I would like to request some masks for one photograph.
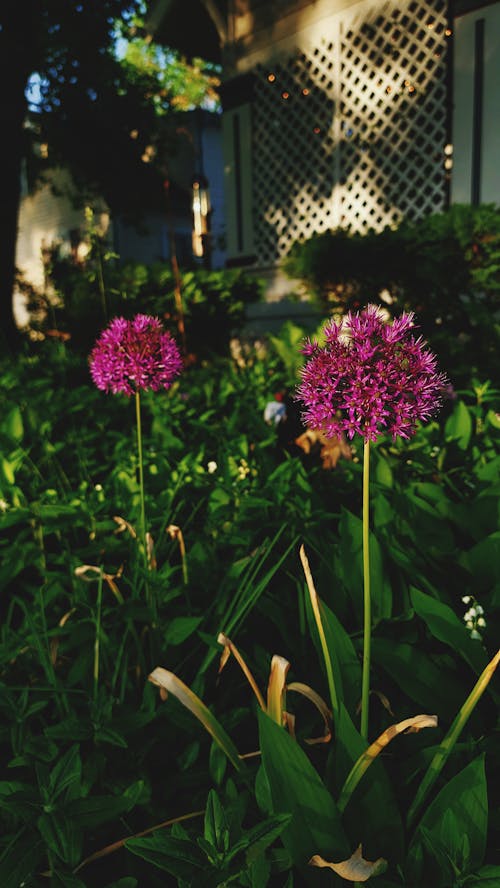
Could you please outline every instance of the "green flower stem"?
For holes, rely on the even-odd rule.
[[[139,472],[140,500],[140,528],[139,533],[140,541],[140,545],[143,551],[144,564],[145,568],[145,590],[146,600],[153,612],[153,626],[156,622],[156,599],[152,596],[148,580],[149,564],[145,510],[144,478],[142,440],[141,414],[140,405],[140,393],[137,389],[135,394],[137,437]]]
[[[369,529],[369,479],[370,457],[370,440],[364,439],[363,481],[363,569],[364,607],[363,640],[362,690],[361,709],[361,725],[360,732],[362,737],[366,740],[368,736],[369,701],[370,683],[371,641],[371,609],[370,576]]]
[[[144,483],[143,461],[142,440],[141,414],[140,403],[140,391],[136,390],[135,395],[136,415],[137,437],[139,472],[140,498],[140,537],[143,550],[146,568],[148,567],[145,510]]]

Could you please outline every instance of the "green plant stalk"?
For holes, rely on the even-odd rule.
[[[140,524],[139,533],[140,545],[143,551],[144,564],[145,568],[145,580],[146,600],[153,610],[153,618],[156,622],[156,602],[152,599],[147,577],[149,569],[145,507],[144,477],[141,416],[140,393],[138,388],[135,393],[136,419],[138,460],[139,470],[140,504]]]
[[[409,828],[413,825],[416,818],[416,814],[437,779],[462,731],[490,681],[500,661],[500,648],[496,654],[483,671],[471,692],[460,709],[455,719],[433,758],[425,775],[419,786],[416,794],[408,813],[407,822]]]
[[[332,663],[322,622],[318,599],[311,574],[307,557],[303,546],[300,547],[300,555],[306,579],[313,611],[323,655],[327,677],[333,714],[336,721],[338,720],[339,712],[339,702],[335,684]]]
[[[362,692],[361,705],[361,723],[360,732],[362,737],[367,741],[368,735],[370,679],[371,645],[371,605],[370,572],[369,533],[369,480],[370,458],[370,440],[365,438],[364,445],[363,472],[363,503],[362,512],[363,534],[363,579],[364,601],[363,636]]]
[[[101,564],[98,581],[97,600],[96,630],[95,634],[94,651],[93,684],[93,698],[95,702],[97,700],[99,679],[100,638],[101,630],[101,614],[102,600],[103,578],[103,569]]]

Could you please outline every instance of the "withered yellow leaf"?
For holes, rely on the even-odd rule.
[[[370,877],[381,874],[387,868],[387,863],[382,857],[375,861],[369,861],[364,859],[362,855],[362,846],[360,845],[349,859],[337,863],[325,861],[320,855],[315,855],[310,859],[309,864],[315,866],[323,868],[327,867],[331,869],[343,879],[354,882],[362,882],[367,881]]]

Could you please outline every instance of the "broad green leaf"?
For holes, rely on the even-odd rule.
[[[343,507],[339,527],[341,541],[340,554],[344,582],[352,597],[354,605],[361,608],[362,602],[363,579],[362,566],[362,542],[363,526],[362,519]],[[371,590],[373,616],[375,620],[387,619],[391,617],[392,611],[392,591],[384,569],[381,547],[374,533],[370,530],[369,539]]]
[[[333,799],[303,750],[284,729],[275,724],[264,712],[258,711],[259,733],[263,764],[270,786],[274,812],[293,815],[291,821],[282,834],[283,843],[295,863],[302,867],[315,853],[345,857],[349,852],[340,817]]]
[[[165,835],[162,831],[156,831],[153,836],[131,839],[125,842],[126,848],[160,869],[169,873],[177,878],[185,879],[192,883],[193,879],[199,879],[199,885],[203,884],[207,865],[207,858],[196,843],[186,840]]]
[[[500,648],[483,671],[471,692],[461,706],[450,728],[437,749],[428,768],[418,786],[416,794],[408,813],[408,825],[415,821],[416,813],[434,785],[456,743],[476,706],[489,684],[500,662]]]
[[[403,824],[396,800],[393,786],[387,774],[383,761],[378,757],[371,765],[354,791],[352,798],[342,816],[342,821],[353,847],[361,842],[365,848],[377,849],[377,853],[393,862],[403,860],[404,838]],[[341,715],[338,726],[335,744],[330,753],[329,770],[333,770],[332,779],[338,797],[345,782],[355,763],[367,751],[367,743],[354,725],[345,707],[341,705]]]
[[[220,786],[224,778],[226,771],[227,763],[227,759],[222,750],[214,740],[210,746],[209,761],[209,768],[210,776],[217,785]]]
[[[63,795],[68,799],[76,798],[80,793],[80,786],[82,766],[78,745],[73,745],[59,760],[51,771],[48,788],[51,800],[52,802]]]
[[[463,770],[449,780],[427,808],[417,828],[410,847],[408,862],[409,871],[416,882],[425,877],[425,873],[414,872],[413,866],[425,867],[418,849],[422,842],[422,832],[426,831],[431,838],[433,845],[442,850],[453,863],[462,877],[482,865],[486,848],[488,821],[488,808],[487,789],[483,754],[468,764]]]
[[[467,888],[497,888],[500,884],[500,865],[494,865],[486,864],[479,869],[478,871],[468,878],[466,884]]]
[[[193,634],[201,623],[203,619],[202,617],[188,617],[180,616],[174,618],[167,623],[164,634],[164,639],[167,644],[172,645],[178,645],[182,643]]]
[[[218,721],[197,695],[192,692],[185,684],[172,673],[158,666],[149,676],[149,681],[175,696],[202,724],[225,753],[237,770],[241,770],[242,764],[235,746]]]
[[[427,594],[411,586],[410,591],[411,603],[416,613],[424,620],[433,636],[449,646],[465,660],[478,675],[482,672],[488,661],[487,655],[483,648],[472,639],[464,624],[456,615],[448,605],[438,601]]]
[[[65,863],[74,867],[80,859],[82,850],[83,840],[82,831],[73,819],[66,816],[63,811],[55,811],[42,814],[36,822],[41,835],[48,847]]]
[[[496,531],[479,542],[466,552],[462,553],[459,560],[473,574],[475,586],[475,590],[478,594],[487,593],[494,584],[500,580],[500,531]]]
[[[3,888],[19,888],[29,876],[34,874],[45,851],[43,844],[38,838],[33,835],[34,830],[30,829],[14,839],[11,843],[7,845],[0,858],[0,883]]]
[[[469,444],[472,432],[472,421],[470,412],[463,401],[459,400],[455,406],[453,412],[446,422],[445,429],[445,434],[448,440],[455,440],[460,449],[466,450]]]
[[[8,437],[17,443],[19,443],[23,440],[24,432],[23,421],[21,411],[19,407],[15,405],[3,419],[2,429]]]
[[[289,814],[282,814],[270,818],[252,828],[245,833],[243,838],[237,843],[239,851],[241,844],[246,856],[247,863],[249,864],[255,861],[263,852],[268,847],[278,838],[289,823],[291,818]],[[233,852],[237,849],[234,845]]]
[[[111,820],[116,820],[124,813],[130,810],[132,806],[130,799],[124,796],[91,796],[87,798],[82,798],[76,799],[66,804],[64,809],[68,816],[74,819],[76,823],[82,827],[87,828],[98,826]]]
[[[372,638],[372,661],[386,671],[391,679],[396,682],[410,700],[417,704],[419,708],[437,713],[439,720],[451,721],[463,702],[463,690],[457,683],[452,670],[436,664],[424,651],[411,644],[380,638]]]
[[[388,461],[378,453],[375,466],[374,477],[379,484],[386,487],[393,487],[393,475],[392,470]]]
[[[208,795],[205,813],[204,826],[204,838],[215,849],[220,852],[227,852],[229,845],[229,835],[228,826],[224,810],[215,791],[211,790]]]

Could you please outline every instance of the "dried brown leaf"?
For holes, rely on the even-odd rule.
[[[358,882],[364,882],[373,876],[379,875],[386,870],[387,862],[382,858],[372,861],[365,860],[362,855],[362,846],[360,845],[349,859],[337,863],[325,861],[320,855],[315,855],[310,859],[309,864],[321,868],[330,868],[338,875],[347,881]]]

